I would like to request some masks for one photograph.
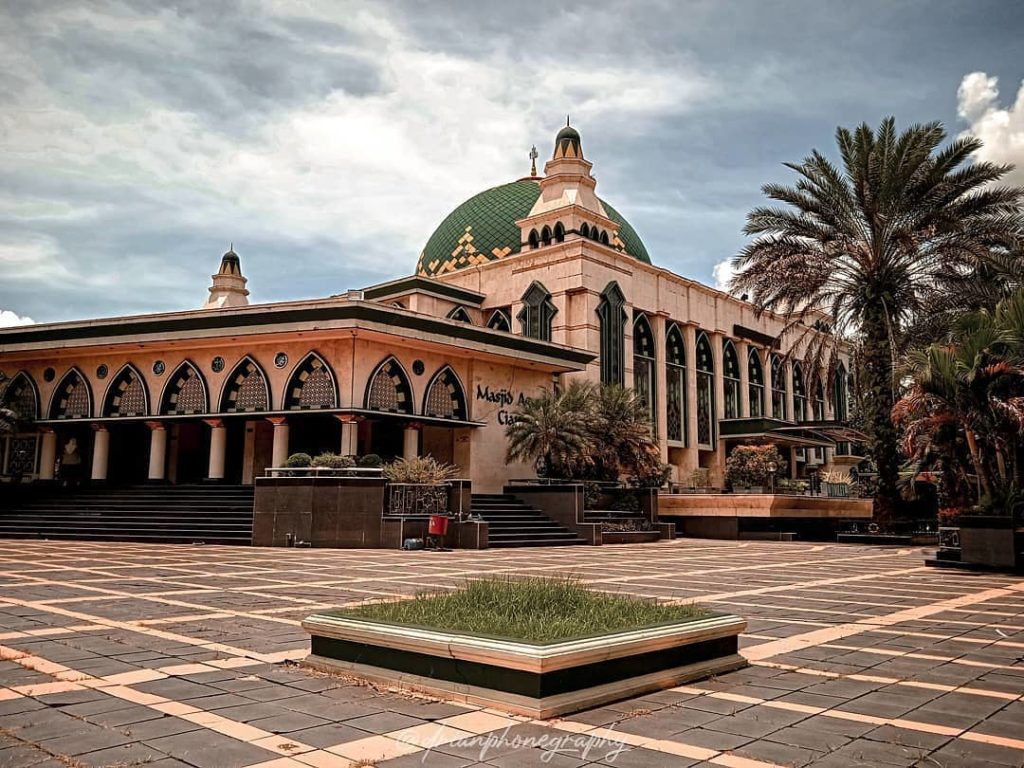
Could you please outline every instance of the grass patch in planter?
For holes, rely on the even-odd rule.
[[[473,581],[455,592],[428,592],[404,601],[374,603],[307,617],[302,626],[311,634],[311,653],[305,662],[316,668],[358,676],[368,680],[426,691],[443,697],[542,718],[568,713],[732,670],[747,665],[737,651],[737,638],[747,624],[737,616],[714,613],[699,605],[671,605],[653,600],[593,591],[571,579],[520,579],[512,577],[490,577]]]
[[[709,616],[710,612],[702,606],[692,604],[670,605],[653,600],[596,592],[571,579],[518,579],[507,577],[490,577],[469,582],[465,587],[454,592],[424,592],[408,600],[368,604],[340,611],[336,615],[466,634],[513,639],[526,643],[548,643],[630,630],[672,622],[680,622]]]

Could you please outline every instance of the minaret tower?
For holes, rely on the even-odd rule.
[[[212,309],[228,307],[247,306],[249,292],[246,288],[247,279],[242,275],[239,256],[234,252],[233,245],[223,255],[218,272],[212,276],[212,284],[209,290],[209,296],[202,309]]]

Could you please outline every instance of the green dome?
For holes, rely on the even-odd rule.
[[[521,251],[521,231],[515,223],[528,215],[541,192],[537,181],[526,179],[494,187],[471,197],[456,208],[444,219],[428,240],[419,258],[416,271],[418,275],[433,276],[501,259]],[[619,225],[619,237],[626,253],[647,264],[651,263],[647,251],[635,230],[612,206],[602,200],[607,215]]]

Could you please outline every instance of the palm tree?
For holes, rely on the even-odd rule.
[[[982,501],[1005,498],[1014,489],[1024,488],[1024,468],[1020,436],[1024,431],[1024,288],[999,303],[994,312],[981,311],[962,316],[947,342],[933,344],[924,349],[911,351],[907,356],[906,371],[912,378],[911,387],[893,409],[893,422],[904,430],[904,452],[920,466],[927,459],[956,462],[955,444],[961,438],[967,446],[971,467],[980,484]]]
[[[956,275],[968,274],[991,263],[1019,260],[1024,222],[1020,207],[1024,189],[993,186],[1011,167],[982,162],[967,163],[981,144],[976,138],[960,138],[939,149],[947,134],[939,123],[916,125],[898,135],[893,118],[886,118],[876,132],[865,123],[852,131],[841,127],[835,132],[842,163],[839,168],[816,150],[801,162],[785,164],[800,176],[794,186],[767,184],[763,194],[786,207],[758,207],[749,213],[745,233],[756,238],[732,262],[737,271],[731,289],[751,295],[758,312],[772,311],[788,317],[785,334],[798,334],[812,362],[806,369],[829,368],[828,383],[837,360],[836,337],[856,342],[858,353],[858,385],[869,449],[880,473],[875,511],[885,520],[893,513],[898,473],[898,433],[890,418],[899,388],[894,365],[904,345],[906,328]]]
[[[543,390],[538,396],[527,399],[514,416],[513,422],[506,427],[506,435],[508,442],[506,456],[508,461],[533,461],[540,476],[570,478],[579,476],[591,462],[591,414],[590,403],[594,387],[587,383],[575,382],[561,392]]]
[[[594,390],[593,411],[594,455],[598,474],[605,479],[617,479],[620,474],[639,476],[645,474],[651,460],[655,455],[660,469],[660,454],[653,439],[650,418],[646,405],[632,390],[616,385],[605,385]]]

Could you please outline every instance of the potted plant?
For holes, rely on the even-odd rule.
[[[456,477],[459,471],[457,467],[437,460],[431,456],[422,456],[409,459],[399,459],[383,466],[383,474],[388,483],[389,489],[388,513],[396,515],[422,514],[447,514],[448,482]]]
[[[762,493],[765,486],[777,475],[782,464],[782,458],[775,445],[741,445],[734,448],[726,461],[726,479],[735,491],[741,491],[751,493]]]

